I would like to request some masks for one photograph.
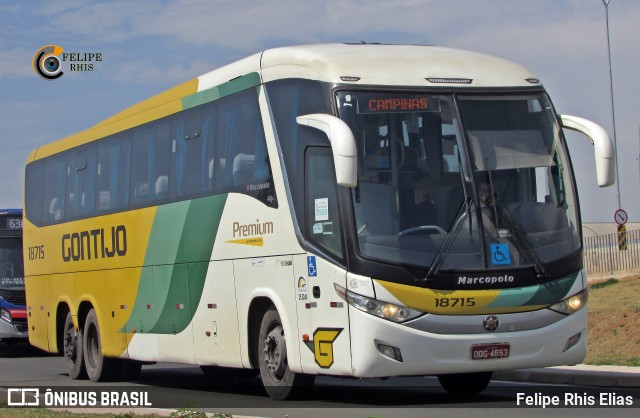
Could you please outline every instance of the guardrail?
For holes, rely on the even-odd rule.
[[[593,276],[622,273],[628,273],[640,270],[640,230],[626,231],[626,250],[619,250],[619,238],[617,233],[595,236],[583,237],[584,251],[584,264],[588,276]]]

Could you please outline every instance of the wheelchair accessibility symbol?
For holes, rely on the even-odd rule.
[[[510,265],[511,261],[510,250],[508,244],[502,244],[496,243],[498,244],[490,244],[491,260],[493,265]]]
[[[308,272],[308,276],[311,277],[317,277],[317,273],[316,258],[315,256],[307,256]]]

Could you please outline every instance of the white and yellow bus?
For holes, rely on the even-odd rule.
[[[515,63],[476,53],[431,46],[343,44],[288,47],[267,50],[189,81],[138,104],[86,130],[31,152],[26,167],[24,230],[29,336],[32,345],[65,355],[71,377],[97,381],[134,378],[146,362],[168,361],[195,364],[215,376],[235,369],[259,372],[268,394],[277,400],[301,395],[311,387],[315,375],[370,377],[437,375],[446,390],[460,394],[483,391],[495,370],[579,363],[584,358],[587,333],[587,291],[576,189],[562,127],[586,133],[594,144],[599,185],[611,185],[615,163],[611,141],[602,128],[584,119],[557,115],[540,81],[531,72]]]

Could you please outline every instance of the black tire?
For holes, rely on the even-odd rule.
[[[92,309],[87,316],[84,329],[84,361],[87,373],[90,380],[95,382],[110,381],[119,376],[121,369],[120,359],[108,358],[102,355],[101,339],[97,317],[95,310]]]
[[[71,311],[66,316],[63,332],[63,352],[70,377],[75,380],[86,379],[87,375],[86,369],[84,363],[84,345],[82,329],[76,329],[73,323]]]
[[[306,395],[311,391],[315,376],[296,373],[290,370],[288,366],[285,335],[279,315],[276,309],[272,307],[265,314],[261,323],[258,344],[258,354],[260,373],[261,378],[266,391],[270,397],[276,400],[297,399]]]
[[[437,376],[442,387],[448,392],[453,395],[474,395],[483,391],[488,385],[493,376],[493,372],[478,372],[476,373],[450,374]]]

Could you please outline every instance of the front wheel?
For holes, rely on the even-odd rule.
[[[121,373],[121,364],[117,361],[120,359],[107,358],[102,355],[101,339],[97,317],[95,310],[91,309],[88,314],[85,322],[84,333],[84,346],[85,350],[84,357],[86,370],[90,380],[95,382],[100,381],[107,381],[114,380]]]
[[[87,379],[87,374],[84,362],[84,356],[83,337],[82,330],[74,326],[71,312],[69,312],[66,318],[63,331],[63,350],[69,375],[73,379]]]
[[[438,380],[444,389],[451,394],[456,395],[473,395],[483,391],[488,385],[493,376],[493,372],[479,372],[477,373],[468,373],[456,374],[438,375]]]
[[[270,397],[276,400],[294,399],[299,398],[309,393],[313,384],[315,376],[301,374],[291,371],[288,366],[285,333],[278,313],[275,308],[270,308],[265,314],[262,320],[259,335],[258,353],[260,374],[265,389]]]

